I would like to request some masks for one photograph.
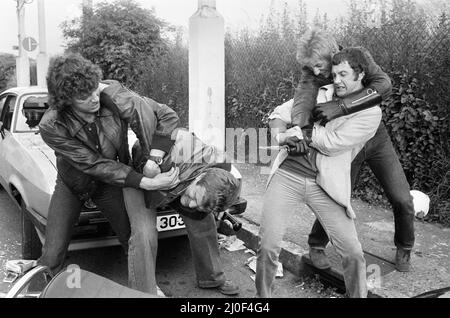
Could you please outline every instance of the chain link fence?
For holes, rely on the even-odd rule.
[[[400,72],[407,72],[420,78],[429,76],[434,78],[433,87],[428,87],[427,94],[430,100],[444,108],[449,104],[448,94],[449,78],[450,23],[447,14],[440,15],[423,15],[415,17],[393,18],[385,22],[379,27],[375,28],[367,26],[362,18],[355,21],[347,21],[334,24],[320,25],[336,36],[339,44],[345,47],[354,46],[364,46],[371,52],[376,62],[389,74]],[[289,88],[289,82],[297,83],[299,73],[299,66],[296,60],[296,39],[304,32],[295,29],[285,30],[276,27],[272,29],[267,29],[251,34],[247,32],[228,34],[226,41],[226,66],[227,82],[234,90],[229,90],[230,94],[239,96],[242,100],[247,100],[248,95],[259,94],[263,102],[259,107],[265,110],[268,101],[264,98],[269,96],[275,101],[282,101],[293,93],[279,88]],[[233,100],[234,96],[229,102],[229,106],[233,111]],[[249,118],[249,125],[254,123],[254,118]],[[254,105],[248,104],[249,109]]]
[[[367,22],[369,17],[355,6],[348,19],[341,19],[331,23],[325,19],[315,23],[320,27],[329,31],[343,47],[364,46],[371,52],[375,60],[393,79],[393,99],[384,103],[384,121],[390,133],[412,188],[423,190],[432,197],[431,219],[450,225],[450,108],[450,87],[450,24],[448,11],[432,14],[399,6],[389,14],[384,13],[376,25]],[[300,66],[296,59],[296,40],[306,30],[299,21],[282,20],[275,24],[262,25],[261,30],[251,33],[246,31],[226,35],[227,127],[237,127],[246,128],[267,126],[267,116],[275,107],[292,98],[300,76]],[[388,203],[370,170],[364,169],[356,193],[370,203]]]

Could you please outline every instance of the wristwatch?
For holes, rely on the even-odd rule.
[[[154,156],[150,156],[149,159],[150,160],[154,161],[158,166],[162,164],[163,162],[163,158],[161,157]]]

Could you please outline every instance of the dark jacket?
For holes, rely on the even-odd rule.
[[[311,124],[310,119],[312,109],[315,107],[318,93],[320,87],[333,83],[332,78],[325,78],[322,76],[315,76],[311,68],[303,67],[299,84],[294,96],[294,103],[292,111],[292,124],[301,127]],[[369,51],[362,47],[358,47],[363,51],[368,62],[368,72],[363,80],[363,84],[365,87],[374,89],[381,95],[384,100],[390,96],[392,92],[392,85],[390,77],[375,62]]]
[[[163,163],[160,167],[162,172],[166,172],[175,166],[179,168],[179,175],[180,183],[174,188],[170,190],[166,190],[146,191],[145,197],[146,205],[154,208],[166,206],[181,196],[189,185],[200,175],[207,170],[211,168],[218,168],[231,171],[231,161],[226,159],[226,154],[215,147],[204,143],[194,134],[180,128],[177,132],[174,145],[165,157]],[[142,171],[138,165],[144,156],[138,140],[133,147],[133,165],[137,171]],[[191,214],[195,211],[191,211],[187,214]],[[199,214],[204,215],[204,213]]]
[[[122,187],[129,187],[138,188],[143,175],[137,172],[130,166],[130,158],[127,133],[129,127],[134,131],[143,148],[143,162],[147,159],[152,148],[160,149],[168,152],[172,144],[170,136],[173,130],[178,126],[179,118],[173,110],[148,98],[140,96],[114,81],[106,81],[109,85],[100,95],[100,109],[98,115],[98,124],[105,136],[113,145],[117,151],[117,160],[108,159],[102,156],[98,139],[92,137],[86,129],[87,123],[77,116],[70,108],[63,111],[58,111],[51,107],[43,117],[39,125],[42,139],[56,152],[58,175],[74,193],[82,197],[88,195],[94,191],[98,181]]]

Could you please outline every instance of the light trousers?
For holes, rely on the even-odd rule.
[[[281,245],[286,228],[292,218],[293,211],[297,210],[303,201],[312,210],[327,233],[338,254],[342,259],[343,273],[348,296],[354,298],[367,298],[366,265],[362,248],[358,239],[354,221],[346,215],[345,208],[336,203],[313,179],[294,174],[281,169],[278,169],[269,184],[265,194],[259,235],[260,241],[257,255],[256,284],[257,297],[268,298],[272,296],[279,255],[281,251]]]

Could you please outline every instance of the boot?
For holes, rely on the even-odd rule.
[[[310,247],[309,254],[311,261],[316,268],[321,269],[326,269],[331,268],[331,265],[326,255],[324,250],[321,249],[311,248]]]
[[[398,248],[396,254],[396,264],[395,266],[397,271],[402,272],[409,272],[411,268],[410,260],[411,250],[406,250]]]

